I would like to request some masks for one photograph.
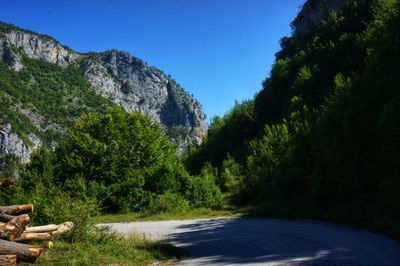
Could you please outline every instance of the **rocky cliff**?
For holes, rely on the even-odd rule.
[[[173,79],[154,67],[149,66],[141,60],[132,56],[126,52],[114,50],[98,53],[78,53],[67,47],[62,45],[54,39],[48,36],[35,33],[6,24],[0,23],[0,60],[16,73],[23,73],[22,77],[29,76],[29,71],[26,65],[27,60],[37,60],[53,64],[59,68],[68,69],[75,68],[90,86],[91,90],[102,97],[124,108],[127,112],[138,111],[145,113],[163,125],[167,134],[171,135],[171,140],[183,147],[190,141],[194,140],[200,143],[207,130],[207,124],[199,103],[178,85]],[[0,122],[0,155],[13,154],[22,158],[25,163],[28,159],[30,152],[39,146],[42,141],[31,132],[24,132],[26,143],[22,142],[19,132],[9,125],[6,117],[1,117]],[[2,92],[3,101],[9,98],[10,103],[9,110],[16,110],[16,105],[24,105],[17,110],[29,110],[23,114],[36,128],[41,129],[43,125],[36,123],[35,118],[28,115],[33,113],[43,117],[46,121],[50,120],[41,111],[41,107],[32,103],[21,102],[13,104],[13,98],[9,92]],[[35,85],[40,89],[40,85],[32,75],[23,84],[29,89]],[[68,101],[79,102],[76,96],[65,95],[61,98],[72,98]],[[56,124],[59,133],[68,125]],[[34,141],[29,139],[36,137]]]
[[[171,126],[183,126],[200,142],[207,129],[207,124],[205,121],[205,117],[198,102],[187,94],[175,81],[168,77],[159,70],[149,66],[138,59],[133,57],[127,53],[115,50],[111,50],[103,53],[93,54],[82,56],[82,60],[81,67],[84,71],[84,75],[89,81],[97,93],[103,96],[111,99],[129,112],[136,111],[140,111],[147,114],[157,121],[164,125]]]
[[[346,5],[354,0],[308,0],[304,5],[302,9],[292,24],[293,29],[295,34],[308,34],[321,24],[322,22],[327,16],[330,12],[334,11],[338,11],[342,9]]]

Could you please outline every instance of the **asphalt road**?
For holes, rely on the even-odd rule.
[[[145,222],[118,223],[110,224],[112,228],[125,235],[132,233],[142,234],[149,239],[166,241],[186,250],[189,255],[185,260],[181,261],[178,265],[330,265],[400,265],[400,243],[384,236],[359,229],[342,226],[330,223],[302,220],[266,219],[238,218],[230,218],[226,219],[192,220]]]

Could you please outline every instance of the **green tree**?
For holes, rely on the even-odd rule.
[[[222,166],[221,173],[220,175],[218,184],[222,191],[226,191],[237,192],[239,188],[239,187],[242,183],[244,178],[242,167],[239,163],[236,162],[232,156],[228,153],[226,159],[222,162]]]
[[[172,145],[162,131],[161,127],[149,118],[137,112],[129,114],[118,108],[113,108],[103,114],[97,113],[89,113],[85,115],[70,129],[68,139],[60,144],[56,152],[56,178],[71,190],[79,189],[85,195],[93,195],[103,202],[103,206],[114,210],[138,210],[147,206],[152,194],[162,194],[167,191],[183,191],[181,180],[188,178],[178,157],[176,147]]]

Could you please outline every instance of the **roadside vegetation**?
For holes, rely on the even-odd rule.
[[[126,238],[108,232],[97,234],[83,242],[79,241],[71,243],[59,240],[54,242],[54,248],[47,250],[34,265],[58,265],[62,266],[79,265],[85,265],[89,266],[96,265],[109,265],[115,264],[123,266],[140,265],[148,265],[161,262],[171,262],[176,261],[187,255],[182,250],[166,243],[156,242],[147,240],[140,236],[132,235]],[[18,265],[32,265],[22,263]]]

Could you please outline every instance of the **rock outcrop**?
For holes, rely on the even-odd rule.
[[[2,43],[2,55],[3,61],[5,56],[13,59],[19,67],[13,67],[16,71],[23,67],[20,57],[11,49],[18,49],[31,58],[38,59],[57,64],[62,66],[66,66],[78,58],[79,58],[79,55],[68,48],[61,45],[56,41],[48,36],[36,34],[17,29],[3,32]]]
[[[341,10],[344,6],[353,0],[308,0],[303,7],[292,24],[294,30],[294,34],[309,34],[314,29],[319,26],[322,22],[328,15],[331,11],[337,11]]]
[[[157,69],[150,67],[140,60],[130,55],[126,52],[113,50],[102,53],[84,56],[81,65],[85,76],[89,81],[97,92],[103,96],[111,99],[129,112],[136,111],[140,111],[147,114],[155,120],[166,126],[178,126],[182,125],[189,129],[190,134],[200,142],[207,129],[207,124],[203,113],[198,102],[191,97],[170,78]]]
[[[41,140],[34,134],[32,133],[29,134],[28,137],[30,143],[26,144],[17,134],[12,132],[11,124],[6,124],[1,126],[0,127],[0,155],[4,156],[11,155],[21,158],[21,163],[27,163],[29,160],[30,154],[35,150],[39,148],[42,144]]]

